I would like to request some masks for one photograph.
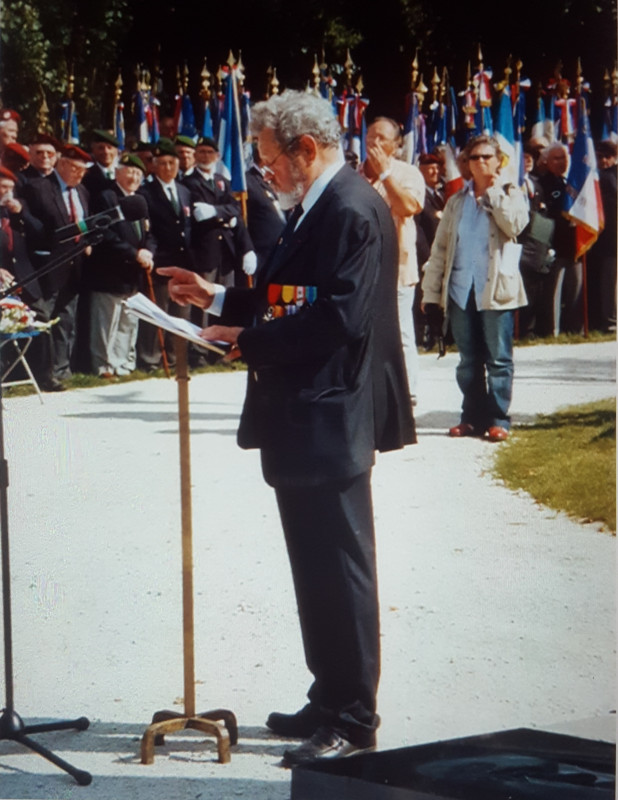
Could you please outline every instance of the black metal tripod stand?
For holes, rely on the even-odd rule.
[[[34,751],[74,777],[79,784],[84,786],[91,783],[92,777],[90,773],[76,768],[34,740],[28,735],[39,733],[71,729],[84,730],[89,727],[89,721],[85,716],[74,720],[26,726],[15,710],[13,688],[12,629],[11,596],[11,582],[9,548],[8,502],[8,463],[5,458],[2,399],[2,390],[0,381],[0,529],[2,564],[2,594],[4,637],[4,668],[6,692],[6,702],[0,718],[0,740],[13,740]],[[75,247],[61,259],[57,259],[43,270],[48,271],[81,253],[88,246],[87,242]],[[4,297],[16,288],[0,293],[0,297]]]

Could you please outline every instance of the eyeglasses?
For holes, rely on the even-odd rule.
[[[268,163],[262,161],[261,165],[260,165],[266,180],[272,180],[275,176],[274,170],[272,168],[281,156],[292,148],[299,137],[295,137],[282,148],[274,159]]]
[[[476,161],[481,160],[488,161],[496,155],[492,153],[493,154],[473,154],[468,157],[470,161]]]

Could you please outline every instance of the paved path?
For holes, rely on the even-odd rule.
[[[188,733],[171,736],[151,767],[139,764],[139,741],[154,711],[175,706],[183,690],[180,581],[180,535],[176,382],[153,380],[58,394],[5,400],[4,424],[10,473],[9,493],[14,624],[15,692],[17,710],[25,720],[89,716],[89,731],[42,734],[37,739],[94,776],[92,786],[83,789],[40,757],[11,742],[0,742],[0,798],[135,800],[287,800],[290,774],[277,765],[286,743],[267,736],[262,724],[270,709],[293,710],[302,705],[309,678],[304,668],[289,574],[272,493],[261,480],[258,454],[237,449],[234,432],[244,392],[243,373],[199,375],[190,382],[191,394],[197,710],[224,706],[237,713],[241,739],[229,765],[217,764],[214,744]],[[387,748],[519,726],[551,726],[596,716],[606,720],[614,701],[614,624],[615,538],[593,525],[584,525],[540,506],[524,493],[509,492],[492,478],[489,465],[496,446],[477,440],[449,440],[444,430],[457,421],[460,398],[454,379],[455,354],[442,359],[423,355],[418,446],[380,457],[373,475],[383,627],[383,670],[379,702],[383,722],[378,745]],[[516,423],[531,420],[535,413],[616,394],[614,343],[518,348],[513,416]]]

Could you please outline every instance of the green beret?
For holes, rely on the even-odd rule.
[[[110,144],[115,147],[119,147],[119,142],[114,136],[111,132],[104,130],[100,129],[96,129],[92,131],[91,143],[98,142],[104,142]]]
[[[178,157],[175,148],[174,142],[168,138],[162,137],[154,146],[152,153],[156,156],[171,156]]]
[[[146,169],[144,164],[141,159],[137,156],[133,154],[129,153],[123,153],[118,162],[119,166],[131,167],[135,167],[139,169],[144,173],[146,173]]]
[[[145,142],[139,141],[132,146],[131,150],[135,152],[152,152],[156,146],[151,142]]]
[[[218,143],[213,138],[205,136],[201,136],[203,137],[198,138],[196,146],[208,146],[212,148],[219,153]]]
[[[195,142],[190,137],[186,136],[178,135],[174,141],[176,145],[179,145],[189,147],[194,149],[196,146]]]

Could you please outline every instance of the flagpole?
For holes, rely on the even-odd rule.
[[[582,256],[582,293],[583,317],[584,337],[588,339],[589,333],[589,319],[588,298],[587,275],[587,255],[585,252]]]

